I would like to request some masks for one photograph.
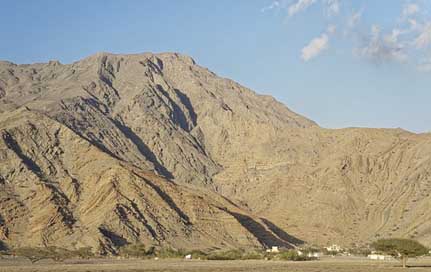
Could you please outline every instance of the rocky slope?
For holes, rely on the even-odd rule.
[[[213,193],[178,185],[153,173],[116,158],[100,149],[65,126],[42,114],[26,109],[18,109],[2,116],[1,124],[0,155],[0,174],[0,238],[10,246],[18,247],[31,246],[55,246],[73,248],[90,246],[102,253],[114,253],[122,246],[128,243],[143,243],[147,245],[202,249],[217,248],[253,248],[280,243],[292,247],[296,241],[287,239],[279,233],[272,231],[267,222],[251,215],[225,199]]]
[[[254,247],[276,245],[292,245],[301,241],[288,234],[308,242],[322,244],[335,242],[345,244],[366,242],[381,236],[411,236],[430,244],[431,135],[416,135],[402,130],[358,129],[328,130],[293,112],[270,97],[259,95],[230,80],[221,78],[197,64],[189,57],[172,53],[159,54],[119,55],[100,53],[67,66],[55,61],[43,64],[19,65],[0,61],[0,216],[0,237],[12,246],[37,245],[67,245],[71,247],[90,245],[102,251],[114,252],[121,244],[139,242],[189,248],[232,247]]]

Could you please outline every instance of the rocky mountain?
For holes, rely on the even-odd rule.
[[[228,79],[221,78],[197,64],[189,57],[175,53],[124,55],[100,53],[66,66],[56,61],[41,64],[19,65],[0,61],[0,239],[12,246],[54,245],[68,247],[92,246],[101,252],[112,253],[124,244],[140,242],[153,245],[193,248],[258,247],[276,245],[293,246],[304,241],[317,244],[338,243],[345,245],[368,242],[380,236],[412,236],[426,243],[431,244],[431,197],[431,135],[419,135],[400,130],[372,129],[358,129],[328,130],[293,112],[271,97],[260,95]]]

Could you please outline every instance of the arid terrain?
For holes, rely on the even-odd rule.
[[[85,271],[92,272],[131,271],[154,272],[158,271],[173,272],[216,272],[220,271],[227,272],[288,272],[388,272],[407,271],[400,267],[399,262],[378,262],[361,259],[331,259],[313,262],[288,262],[266,261],[195,261],[161,260],[156,261],[152,260],[147,261],[131,260],[77,261],[70,261],[66,264],[44,263],[30,266],[24,262],[10,262],[0,261],[0,272],[52,272],[57,271],[72,272]],[[431,271],[431,263],[429,259],[411,261],[411,265],[408,271]]]
[[[261,248],[275,245],[289,247],[305,242],[320,245],[335,243],[347,246],[367,243],[379,237],[413,237],[427,245],[431,245],[431,135],[410,133],[401,129],[368,129],[350,128],[335,130],[322,128],[314,122],[293,112],[272,97],[260,95],[228,79],[222,78],[195,63],[190,57],[174,53],[123,55],[100,53],[70,64],[55,62],[19,65],[4,61],[0,65],[0,238],[9,247],[55,246],[69,248],[91,247],[99,253],[116,253],[120,247],[131,243],[192,249]]]

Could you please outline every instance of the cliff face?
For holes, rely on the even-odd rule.
[[[321,243],[336,242],[344,244],[369,241],[379,236],[412,236],[429,243],[431,180],[430,176],[431,136],[413,134],[399,130],[355,129],[333,130],[322,129],[313,122],[293,112],[272,98],[259,95],[230,80],[221,78],[199,66],[189,57],[177,54],[116,55],[100,53],[67,66],[54,61],[46,64],[18,65],[0,61],[0,238],[13,246],[55,245],[73,247],[89,245],[105,252],[115,252],[122,244],[138,242],[187,248],[232,247],[253,247],[299,243],[289,233],[309,242]]]
[[[29,246],[55,246],[71,248],[90,246],[102,253],[115,253],[123,244],[140,242],[149,245],[200,249],[217,248],[254,248],[276,244],[292,245],[297,241],[287,239],[278,233],[272,231],[267,222],[248,213],[222,197],[210,192],[178,185],[145,169],[140,168],[101,149],[63,125],[42,114],[25,109],[19,109],[7,114],[3,114],[0,147],[0,178],[0,238],[10,246],[18,247]]]

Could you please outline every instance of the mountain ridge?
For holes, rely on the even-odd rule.
[[[369,129],[365,128],[327,129],[294,112],[273,98],[259,94],[196,64],[192,58],[176,53],[123,55],[99,53],[69,64],[61,64],[55,61],[30,65],[17,65],[0,61],[0,130],[2,137],[0,144],[0,185],[4,189],[1,196],[0,215],[0,228],[7,243],[14,246],[47,245],[78,242],[78,233],[84,233],[92,246],[103,253],[115,253],[122,244],[139,242],[188,248],[259,247],[281,244],[292,246],[301,241],[323,245],[336,242],[345,245],[365,243],[382,236],[413,237],[430,244],[431,214],[427,208],[431,203],[428,191],[431,191],[431,134],[417,134],[395,129]],[[34,238],[19,239],[17,233],[29,231],[22,225],[29,226]],[[216,214],[217,234],[212,225],[205,223],[210,214]],[[15,218],[36,218],[24,223]],[[195,218],[190,227],[186,218]],[[98,163],[96,158],[103,158],[104,164]],[[290,241],[285,237],[297,237]]]

